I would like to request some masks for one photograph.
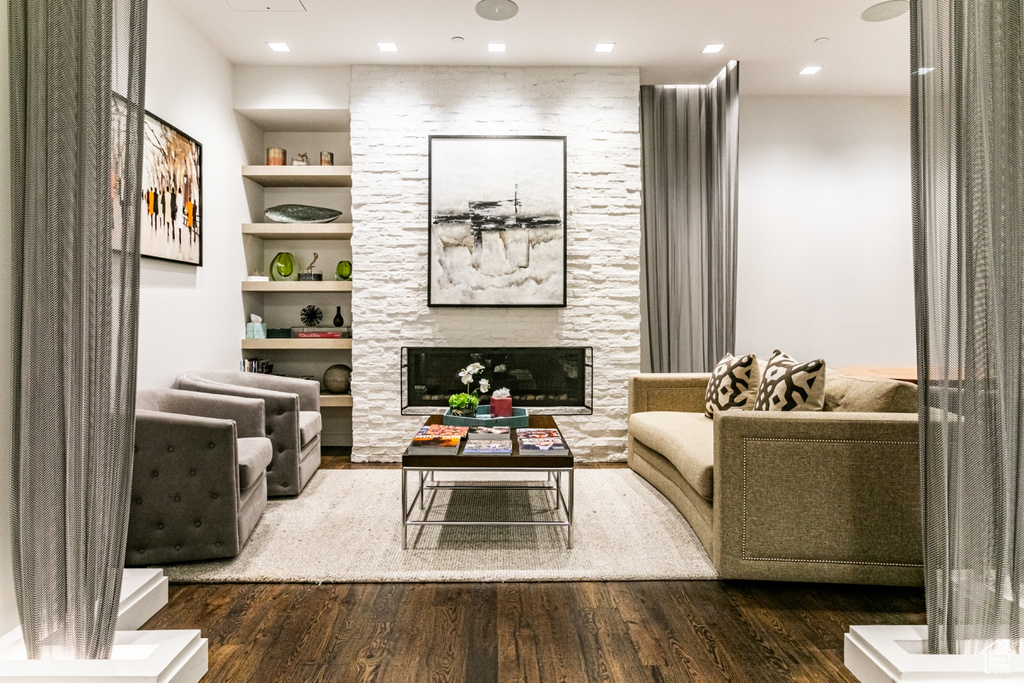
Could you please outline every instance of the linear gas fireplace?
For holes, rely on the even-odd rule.
[[[593,414],[593,351],[591,347],[403,347],[401,361],[402,415],[428,415],[444,412],[448,405],[448,396],[466,390],[458,375],[459,371],[474,362],[482,364],[485,369],[475,377],[488,379],[492,390],[506,386],[511,392],[514,405],[527,408],[532,412],[555,415]],[[481,396],[481,404],[486,404],[488,393]]]

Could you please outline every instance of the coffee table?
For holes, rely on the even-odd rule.
[[[442,526],[565,526],[567,531],[567,548],[571,549],[573,538],[572,521],[573,515],[574,463],[571,451],[566,455],[533,454],[520,455],[514,427],[512,433],[513,450],[511,455],[462,455],[467,439],[463,439],[457,455],[410,455],[407,448],[402,457],[402,547],[406,550],[409,527],[433,525]],[[431,520],[427,512],[421,519],[413,519],[413,512],[418,501],[420,510],[425,510],[424,500],[426,492],[431,492],[431,500],[438,489],[481,490],[542,490],[555,492],[556,511],[564,512],[564,518],[551,521],[489,521]],[[547,479],[538,485],[512,481],[494,484],[462,484],[439,482],[434,479],[434,473],[439,471],[460,473],[467,472],[490,472],[501,473],[540,472],[547,473]],[[529,428],[558,429],[554,419],[550,416],[529,416]],[[415,486],[412,500],[408,501],[408,476],[412,471],[419,474],[419,484]],[[431,416],[425,424],[442,424],[442,416]],[[567,488],[565,496],[562,491],[562,474],[567,474]]]

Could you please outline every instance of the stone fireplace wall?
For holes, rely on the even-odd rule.
[[[626,458],[627,378],[640,370],[640,286],[639,279],[641,180],[639,122],[639,72],[631,68],[372,67],[353,67],[351,94],[353,261],[353,459],[357,461],[395,461],[423,418],[400,416],[399,376],[401,346],[592,346],[594,350],[594,415],[557,418],[578,459],[601,461]],[[568,307],[563,309],[429,308],[427,304],[428,135],[558,135],[567,137],[567,191]]]

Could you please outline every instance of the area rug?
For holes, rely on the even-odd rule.
[[[644,480],[629,469],[580,469],[575,472],[574,548],[567,549],[564,527],[424,526],[409,529],[409,550],[401,549],[400,470],[320,470],[298,498],[270,500],[263,517],[239,556],[230,560],[173,565],[164,568],[173,582],[467,582],[715,579],[718,575],[697,538],[680,513]],[[437,491],[421,513],[432,519],[553,519],[555,499],[552,492],[514,490],[500,491],[453,490]],[[409,474],[411,492],[415,475]]]

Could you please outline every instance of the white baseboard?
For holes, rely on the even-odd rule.
[[[1009,681],[1024,682],[1024,655],[985,654],[973,655],[927,655],[928,630],[926,626],[899,625],[895,626],[851,626],[844,640],[844,664],[861,683],[950,683],[956,681],[964,681],[993,683]]]
[[[168,602],[168,580],[161,569],[124,569],[113,657],[109,660],[27,660],[19,626],[0,638],[0,683],[12,683],[16,681],[46,683],[99,682],[124,683],[197,683],[208,671],[208,643],[198,630],[144,631],[137,630]]]

